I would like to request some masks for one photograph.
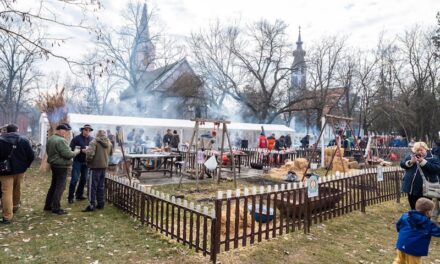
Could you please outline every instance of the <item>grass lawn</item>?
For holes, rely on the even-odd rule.
[[[84,213],[80,211],[87,205],[86,201],[77,202],[71,206],[67,204],[65,196],[62,201],[62,206],[69,209],[69,214],[64,216],[53,215],[42,210],[46,193],[50,180],[50,175],[40,175],[34,167],[27,174],[22,191],[22,207],[16,215],[12,224],[0,226],[0,263],[192,263],[208,263],[209,259],[163,236],[157,234],[151,229],[142,225],[109,204],[104,210],[91,213]],[[394,223],[406,208],[406,200],[400,204],[389,202],[367,208],[367,214],[355,212],[343,217],[333,219],[322,224],[312,226],[310,234],[305,235],[300,231],[273,240],[219,254],[220,263],[391,263],[395,254],[394,249],[396,234]],[[430,256],[424,259],[424,263],[440,263],[440,239],[432,238]]]

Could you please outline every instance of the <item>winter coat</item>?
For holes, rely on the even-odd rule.
[[[64,168],[70,167],[72,163],[72,158],[75,157],[75,153],[71,150],[65,138],[59,135],[55,134],[49,138],[46,146],[47,160],[50,165],[55,167]]]
[[[285,140],[286,147],[289,148],[292,146],[292,140],[290,136],[291,135],[286,135]]]
[[[109,139],[105,136],[101,136],[95,138],[90,144],[86,152],[86,156],[87,166],[91,169],[104,169],[108,167],[109,156],[112,155],[112,145]]]
[[[21,136],[17,133],[4,133],[0,138],[0,160],[6,160],[11,152],[14,144],[16,147],[12,153],[10,160],[11,168],[11,172],[2,174],[0,175],[12,175],[22,173],[24,173],[30,166],[35,157],[35,156],[29,141],[25,138]]]
[[[173,148],[178,148],[179,142],[180,144],[180,138],[178,134],[174,134],[171,139],[170,146]]]
[[[164,146],[172,144],[171,143],[171,142],[173,135],[171,134],[167,134],[169,133],[165,134],[163,138],[163,142]]]
[[[435,155],[439,160],[440,158],[440,144],[435,144],[437,145],[433,147],[432,150],[432,154]]]
[[[269,150],[273,150],[274,146],[275,146],[276,140],[274,137],[271,136],[267,138],[268,148]]]
[[[87,145],[88,147],[90,143],[93,139],[93,136],[85,137],[81,134],[76,136],[71,140],[70,145],[70,147],[72,151],[74,150],[76,146],[80,146],[80,148],[81,150],[86,149]],[[86,162],[86,154],[82,152],[80,152],[74,159],[75,162]]]
[[[275,150],[280,151],[280,150],[284,150],[286,147],[285,140],[283,139],[280,139],[276,140],[275,146]]]
[[[262,135],[260,135],[259,138],[259,148],[267,148],[268,146],[268,144],[266,136]]]
[[[396,248],[401,251],[410,255],[417,256],[427,256],[430,242],[432,236],[440,237],[440,228],[433,222],[424,214],[418,211],[412,210],[402,215],[398,222],[396,224],[396,228],[399,234],[397,239]]]
[[[416,196],[423,196],[423,180],[416,163],[410,166],[409,167],[407,162],[411,159],[411,155],[407,155],[400,163],[400,165],[405,171],[403,179],[402,187],[402,191],[409,194]],[[420,164],[420,166],[426,178],[430,181],[435,182],[437,181],[437,177],[440,173],[440,160],[435,157],[429,152],[425,158],[426,162],[424,165]]]
[[[303,148],[305,148],[309,146],[309,140],[308,136],[306,136],[300,140],[300,144],[301,143]]]

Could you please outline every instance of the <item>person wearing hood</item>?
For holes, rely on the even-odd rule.
[[[106,134],[106,130],[100,128],[97,132],[96,137],[90,144],[86,152],[86,157],[87,165],[91,171],[91,176],[89,177],[88,188],[88,195],[89,205],[82,212],[90,212],[96,209],[104,209],[105,178],[105,173],[108,166],[109,156],[112,155],[112,145]]]
[[[430,241],[432,236],[440,237],[440,227],[430,220],[434,207],[434,203],[430,200],[426,198],[421,198],[416,201],[415,209],[403,214],[400,218],[396,225],[398,236],[396,244],[397,254],[393,264],[422,263],[422,256],[427,256],[428,254]]]
[[[9,160],[10,168],[9,172],[4,172],[0,173],[1,196],[3,215],[3,217],[0,221],[1,224],[9,224],[13,217],[13,214],[18,210],[20,205],[21,187],[22,181],[23,183],[24,174],[31,164],[35,157],[29,141],[18,134],[18,127],[14,124],[10,124],[6,126],[6,133],[1,134],[0,139],[0,161]]]

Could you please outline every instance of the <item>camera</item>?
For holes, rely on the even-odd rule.
[[[418,159],[422,157],[420,156],[422,155],[418,154],[413,155]]]

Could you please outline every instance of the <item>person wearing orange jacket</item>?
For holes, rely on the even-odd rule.
[[[267,139],[268,146],[268,150],[271,150],[269,151],[273,150],[274,147],[276,142],[275,133],[272,133],[271,136],[270,135]]]

